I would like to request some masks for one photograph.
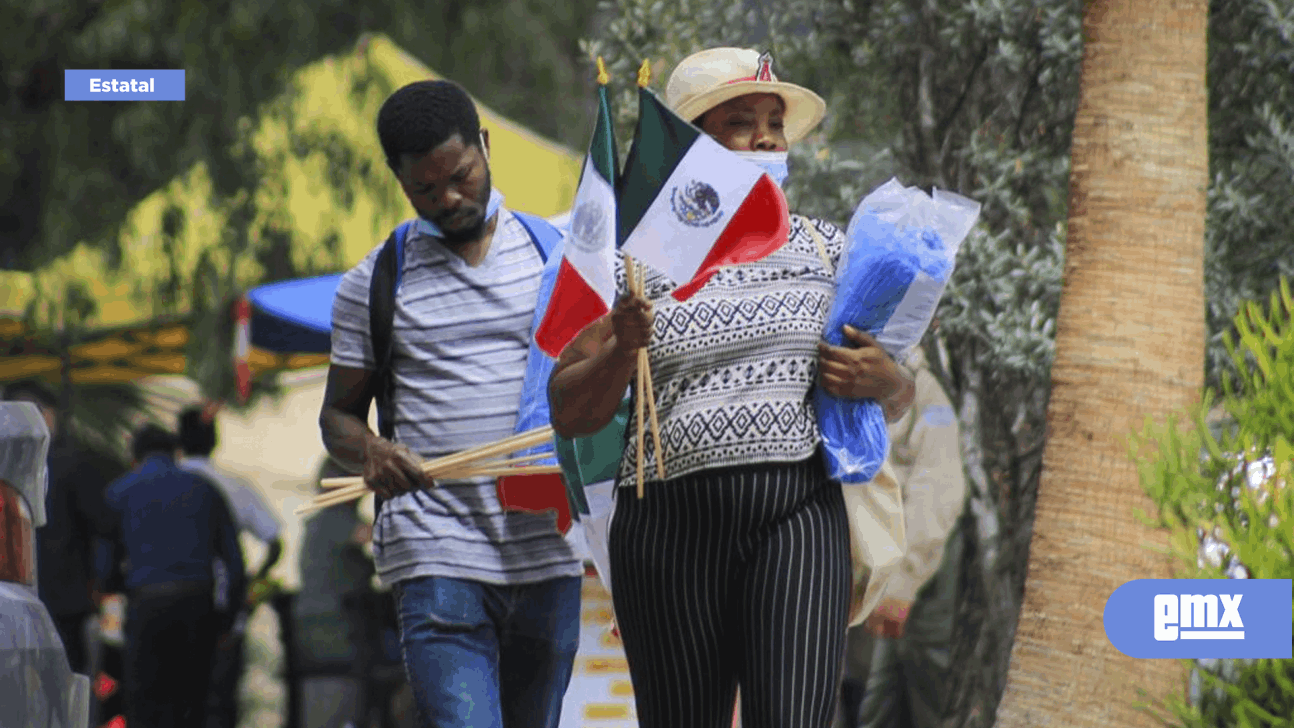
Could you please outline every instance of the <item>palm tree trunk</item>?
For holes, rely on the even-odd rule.
[[[1048,429],[1022,609],[996,725],[1002,728],[1033,728],[1046,725],[1118,727],[1156,725],[1134,706],[1143,688],[1153,700],[1184,687],[1184,669],[1178,660],[1135,660],[1119,653],[1106,638],[1101,620],[1106,599],[1119,585],[1137,578],[1170,578],[1171,561],[1147,547],[1167,545],[1167,537],[1136,520],[1134,508],[1152,509],[1127,453],[1127,437],[1149,415],[1158,419],[1197,400],[1203,383],[1205,338],[1203,260],[1207,166],[1206,46],[1207,0],[1088,0],[1083,11],[1084,57],[1073,141],[1067,250],[1048,415]]]

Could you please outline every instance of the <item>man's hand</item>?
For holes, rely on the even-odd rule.
[[[367,437],[365,444],[365,452],[363,478],[367,486],[385,499],[389,499],[399,494],[433,486],[432,480],[424,475],[421,468],[422,459],[403,445],[396,444],[379,437]]]
[[[617,348],[623,352],[632,352],[647,346],[652,334],[653,323],[652,304],[642,296],[625,295],[620,298],[610,315]]]
[[[845,325],[843,331],[846,338],[853,344],[852,348],[833,346],[824,342],[819,342],[819,382],[826,392],[841,399],[872,399],[883,402],[899,392],[904,382],[903,372],[871,335]]]
[[[903,637],[905,626],[912,604],[908,601],[888,597],[884,597],[875,611],[865,619],[864,625],[868,632],[877,637],[897,639]]]
[[[366,523],[361,523],[354,528],[350,538],[352,544],[359,546],[363,546],[371,542],[373,535],[373,525]]]

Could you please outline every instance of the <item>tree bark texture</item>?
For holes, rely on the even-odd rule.
[[[1167,545],[1167,536],[1140,523],[1133,509],[1152,510],[1128,453],[1128,437],[1150,415],[1159,421],[1197,400],[1203,383],[1205,340],[1203,261],[1206,193],[1208,178],[1206,59],[1207,0],[1089,0],[1084,7],[1084,48],[1080,94],[1073,139],[1065,274],[1058,320],[1047,433],[1022,610],[1012,650],[1007,685],[996,716],[998,728],[1157,726],[1136,704],[1142,688],[1153,701],[1184,688],[1184,669],[1178,660],[1136,660],[1117,652],[1105,635],[1102,618],[1106,600],[1119,585],[1138,578],[1171,578],[1172,561],[1151,548]]]

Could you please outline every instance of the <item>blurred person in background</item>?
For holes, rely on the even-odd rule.
[[[371,558],[364,548],[372,538],[372,527],[361,518],[357,500],[323,509],[305,519],[299,560],[301,577],[300,590],[293,599],[292,614],[300,674],[299,686],[302,711],[302,728],[340,728],[360,721],[362,677],[354,673],[361,651],[362,631],[350,611],[344,608],[346,598],[362,594],[370,590],[375,569]],[[321,479],[350,475],[329,456],[321,466],[314,481],[319,492],[325,492],[318,484]]]
[[[152,423],[137,429],[131,441],[135,469],[110,483],[105,495],[106,504],[116,518],[116,541],[125,555],[124,586],[126,597],[124,681],[127,723],[130,728],[189,728],[203,723],[213,657],[219,639],[231,630],[232,614],[215,610],[217,599],[232,604],[245,599],[245,568],[235,523],[223,496],[206,478],[179,468],[175,461],[176,437]],[[228,566],[228,582],[217,595],[214,563],[218,559]]]
[[[250,535],[269,549],[261,566],[251,578],[253,583],[263,581],[282,554],[282,524],[268,505],[255,485],[214,465],[210,457],[217,444],[215,417],[218,408],[214,403],[203,407],[190,407],[183,410],[178,417],[179,442],[183,455],[180,466],[184,470],[200,475],[215,485],[225,498],[240,533]],[[244,646],[246,622],[250,616],[248,603],[243,603],[216,606],[229,610],[234,616],[232,632],[217,649],[212,669],[206,727],[211,728],[236,728],[238,721],[238,688],[245,666]],[[218,564],[217,582],[226,578],[224,564]]]
[[[88,623],[97,617],[100,587],[95,570],[96,535],[112,535],[117,524],[104,505],[104,492],[109,482],[126,471],[124,465],[77,442],[67,432],[60,429],[58,402],[54,393],[39,383],[23,382],[7,386],[4,395],[5,400],[31,402],[39,408],[49,428],[52,442],[48,455],[48,488],[46,500],[47,523],[36,531],[38,583],[38,595],[50,613],[66,650],[71,670],[88,675],[93,669],[88,633],[93,631]]]
[[[955,604],[961,570],[961,539],[959,517],[963,514],[967,490],[960,451],[960,432],[953,407],[918,348],[905,365],[916,381],[916,400],[911,410],[888,427],[891,439],[890,459],[903,491],[907,548],[900,569],[895,573],[877,610],[861,625],[850,631],[847,653],[847,677],[841,693],[846,728],[935,728],[941,725],[945,711],[950,666]]]

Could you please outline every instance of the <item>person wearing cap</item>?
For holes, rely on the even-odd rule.
[[[842,671],[851,584],[850,537],[841,487],[825,475],[811,393],[816,383],[837,397],[877,399],[892,420],[904,413],[912,400],[912,380],[868,335],[849,329],[850,347],[828,347],[821,339],[846,236],[833,224],[792,214],[788,242],[763,259],[722,269],[685,302],[673,299],[669,280],[649,268],[642,297],[627,294],[623,257],[616,262],[620,298],[612,312],[588,327],[561,355],[549,384],[555,430],[564,437],[587,435],[609,422],[634,373],[639,348],[648,347],[665,461],[666,482],[654,482],[654,462],[647,463],[645,498],[635,498],[636,452],[627,447],[617,479],[617,500],[609,538],[614,604],[633,681],[639,723],[643,728],[728,725],[739,685],[743,725],[806,728],[826,726],[832,717]],[[677,66],[667,84],[666,104],[736,154],[764,166],[779,184],[785,176],[787,148],[805,137],[824,118],[825,102],[808,89],[776,80],[770,56],[746,49],[716,48],[691,55]]]
[[[359,615],[346,610],[347,600],[370,591],[375,569],[371,557],[363,548],[372,540],[372,527],[361,517],[358,500],[325,508],[303,519],[299,557],[301,585],[292,601],[291,612],[299,674],[297,678],[301,697],[302,714],[300,724],[302,728],[343,728],[348,724],[358,724],[362,719],[364,665],[360,657],[365,653]],[[349,475],[348,471],[327,455],[317,471],[314,481]],[[318,492],[327,492],[320,486],[316,485]]]

